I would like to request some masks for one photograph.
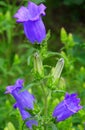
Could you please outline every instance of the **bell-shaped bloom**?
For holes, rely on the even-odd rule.
[[[33,109],[33,103],[35,99],[33,95],[31,94],[26,90],[21,92],[21,91],[23,88],[23,83],[24,81],[20,79],[19,78],[13,86],[7,86],[5,94],[6,93],[10,93],[15,99],[18,104],[19,105],[23,107],[25,110],[25,108],[32,109]]]
[[[17,22],[19,23],[23,23],[24,29],[25,34],[27,38],[31,43],[36,43],[34,42],[40,43],[44,40],[46,36],[46,32],[44,24],[42,20],[42,16],[46,15],[45,14],[45,12],[44,12],[46,8],[43,4],[37,5],[36,4],[32,2],[28,2],[28,6],[27,7],[21,6],[20,8],[14,16],[14,18],[17,18]]]
[[[15,84],[11,86],[7,86],[6,91],[5,93],[8,94],[9,93],[15,98],[16,102],[14,105],[14,108],[18,108],[21,114],[23,120],[26,120],[26,119],[31,117],[31,116],[26,110],[26,109],[30,110],[28,109],[33,109],[33,104],[35,100],[34,96],[27,91],[28,90],[22,91],[23,87],[23,83],[24,81],[20,79],[18,79]],[[26,121],[26,125],[31,129],[33,124],[36,125],[37,125],[37,121],[33,120],[29,120],[27,121]]]
[[[75,94],[70,94],[66,93],[65,98],[65,99],[56,106],[53,112],[53,117],[57,118],[56,119],[56,121],[59,121],[57,122],[64,120],[68,118],[72,115],[79,111],[81,108],[82,110],[82,106],[79,105],[80,101],[80,100],[81,99],[77,98],[77,94],[73,93]]]

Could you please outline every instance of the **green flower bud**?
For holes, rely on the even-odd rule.
[[[54,83],[59,79],[64,66],[64,59],[62,58],[60,59],[59,59],[52,73],[53,79],[53,83]]]
[[[64,42],[64,45],[67,41],[68,36],[66,30],[63,28],[61,28],[61,32],[60,36],[61,34],[61,40],[63,44]]]
[[[34,72],[38,74],[42,77],[44,74],[42,61],[40,55],[36,52],[34,55]]]

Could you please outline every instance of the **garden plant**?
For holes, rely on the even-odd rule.
[[[85,62],[84,56],[85,48],[85,42],[80,45],[81,41],[76,40],[75,36],[67,32],[64,27],[61,28],[60,33],[60,38],[62,46],[60,50],[56,51],[49,50],[48,45],[52,34],[51,29],[47,30],[43,18],[43,16],[45,20],[46,15],[46,11],[48,8],[42,3],[43,1],[37,2],[39,1],[26,1],[26,3],[21,2],[21,4],[16,9],[11,12],[12,8],[1,1],[2,6],[9,8],[9,9],[4,16],[4,12],[1,13],[1,20],[0,25],[1,29],[0,33],[1,37],[0,45],[3,40],[0,50],[0,71],[2,75],[0,81],[2,89],[0,91],[1,95],[0,100],[1,104],[0,113],[0,130],[60,130],[84,130],[85,114],[85,106],[84,108],[85,100],[84,98],[85,94],[85,66],[84,68]],[[15,1],[11,7],[15,7],[16,3]],[[53,41],[49,46],[54,46]]]

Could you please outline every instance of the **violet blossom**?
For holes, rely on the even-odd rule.
[[[27,7],[21,6],[20,8],[14,16],[14,18],[17,18],[16,22],[17,21],[19,23],[23,23],[24,28],[24,32],[28,40],[32,43],[38,42],[39,44],[44,40],[46,36],[46,32],[44,24],[42,20],[42,16],[45,16],[45,12],[44,11],[46,8],[43,4],[37,5],[36,4],[32,2],[28,2],[28,6]]]
[[[18,108],[21,114],[23,120],[29,119],[29,120],[26,121],[26,124],[28,128],[29,126],[30,130],[32,129],[32,125],[38,125],[37,121],[32,119],[30,119],[28,118],[32,117],[29,112],[26,111],[27,108],[29,110],[34,108],[33,104],[35,100],[34,96],[27,91],[28,90],[22,91],[21,91],[23,88],[23,83],[24,81],[20,79],[18,79],[15,84],[11,86],[7,86],[6,91],[5,93],[8,94],[9,93],[15,98],[16,102],[14,105],[14,108]]]
[[[75,94],[70,94],[66,93],[65,98],[65,99],[56,106],[53,112],[53,117],[57,118],[56,119],[56,121],[59,121],[57,122],[62,121],[68,118],[77,112],[81,109],[82,109],[82,107],[80,104],[79,106],[80,100],[81,99],[77,98],[77,94],[73,93]]]

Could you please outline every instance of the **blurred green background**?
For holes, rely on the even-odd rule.
[[[51,33],[51,37],[48,41],[48,50],[56,52],[59,52],[61,56],[65,59],[65,66],[62,74],[63,82],[63,87],[69,92],[76,92],[78,93],[80,98],[81,98],[81,104],[84,106],[85,104],[85,50],[85,0],[53,0],[31,0],[34,2],[38,4],[42,2],[47,6],[46,12],[46,16],[43,19],[46,27],[47,33],[50,28]],[[12,84],[16,81],[17,78],[24,78],[25,80],[25,85],[28,85],[30,80],[32,79],[32,76],[30,76],[32,64],[30,60],[30,55],[32,55],[33,51],[32,46],[27,40],[24,34],[22,25],[21,24],[17,24],[15,18],[14,20],[13,16],[17,10],[22,5],[27,5],[28,1],[26,0],[13,0],[15,1],[9,0],[0,0],[0,130],[16,130],[20,129],[18,126],[17,118],[19,118],[19,114],[15,111],[13,110],[12,105],[14,101],[13,100],[9,95],[5,95],[4,93],[7,85]],[[71,118],[64,122],[59,123],[58,126],[58,130],[83,130],[84,128],[85,116],[85,107],[83,107],[83,110],[82,110],[72,118]],[[53,58],[48,58],[48,60],[44,60],[44,64],[55,66],[56,62],[59,57],[54,57],[54,61]]]

